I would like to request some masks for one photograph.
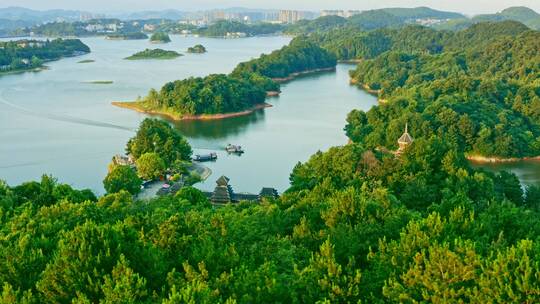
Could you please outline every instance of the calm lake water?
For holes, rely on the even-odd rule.
[[[480,165],[476,164],[471,165],[475,168],[482,168],[490,172],[496,173],[502,171],[509,171],[514,173],[519,178],[523,185],[533,185],[540,186],[540,161],[521,161],[519,162],[511,163],[489,164],[484,164]]]
[[[51,70],[35,73],[27,73],[0,77],[0,178],[13,185],[30,180],[37,180],[43,173],[50,174],[78,188],[88,188],[103,194],[102,180],[107,172],[107,165],[114,154],[123,153],[126,143],[146,115],[111,106],[111,101],[132,100],[147,93],[150,88],[159,88],[166,82],[187,77],[230,72],[238,63],[279,48],[291,40],[284,37],[263,37],[228,40],[173,36],[173,43],[157,46],[145,41],[108,41],[101,38],[82,39],[92,48],[92,53],[81,57],[65,59],[48,64]],[[227,174],[236,192],[258,192],[263,186],[274,187],[283,192],[289,185],[289,174],[297,162],[307,160],[315,152],[346,143],[347,139],[343,131],[347,114],[354,108],[366,110],[376,104],[376,98],[349,85],[348,71],[353,66],[339,65],[336,72],[308,76],[283,85],[281,97],[267,100],[274,107],[246,116],[217,121],[198,121],[175,123],[176,127],[190,140],[196,154],[218,152],[218,162],[208,163],[214,174],[199,188],[213,190],[217,177]],[[146,48],[159,48],[180,51],[199,43],[205,45],[210,52],[202,55],[187,55],[174,60],[158,61],[128,61],[122,59]],[[540,179],[540,163],[528,163],[510,168],[526,183],[537,183]],[[243,146],[246,153],[240,157],[226,154],[223,149],[229,143]],[[108,85],[90,84],[91,81],[114,81]],[[81,64],[76,62],[91,58],[95,63]]]

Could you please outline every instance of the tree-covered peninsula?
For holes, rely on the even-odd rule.
[[[149,38],[147,34],[140,32],[133,32],[129,33],[122,33],[108,34],[105,39],[112,40],[144,40]]]
[[[0,42],[0,73],[11,72],[35,69],[42,67],[44,62],[56,60],[66,57],[79,56],[90,52],[90,48],[77,39],[56,39],[54,40],[20,40],[16,41]]]
[[[262,23],[248,24],[236,21],[220,20],[207,27],[193,30],[193,32],[201,36],[210,37],[244,37],[262,35],[275,34],[280,32],[286,27],[280,24]]]
[[[425,52],[420,49],[408,51],[402,50],[386,52],[370,60],[363,60],[351,75],[354,82],[379,92],[379,97],[387,103],[367,112],[355,111],[349,116],[348,135],[356,142],[361,142],[370,147],[378,146],[395,147],[394,140],[407,122],[415,132],[415,136],[427,138],[437,134],[456,145],[471,158],[487,157],[502,158],[540,156],[540,93],[538,86],[540,71],[540,32],[523,29],[516,35],[514,22],[480,24],[469,29],[452,35],[441,43],[441,50],[433,53]],[[423,39],[413,38],[418,41]]]
[[[291,78],[298,74],[313,72],[324,70],[334,69],[337,63],[335,56],[301,36],[292,40],[290,44],[279,50],[275,51],[268,55],[263,55],[259,58],[239,64],[233,72],[233,75],[240,75],[244,73],[255,73],[267,77],[279,80]]]
[[[136,53],[124,59],[129,60],[142,60],[153,59],[168,60],[177,58],[183,56],[183,55],[175,51],[158,49],[146,49],[146,50]]]
[[[298,74],[329,69],[333,69],[337,63],[335,57],[312,43],[308,42],[303,38],[296,38],[289,45],[269,55],[263,55],[259,58],[248,62],[239,64],[231,75],[211,75],[206,77],[192,78],[171,82],[162,87],[160,91],[153,90],[144,98],[135,102],[115,102],[114,105],[148,113],[162,114],[175,120],[188,119],[201,119],[224,118],[232,116],[248,114],[253,111],[268,106],[264,103],[268,92],[279,92],[279,85],[271,78],[280,77],[290,77]]]
[[[164,32],[157,32],[153,34],[152,35],[150,38],[150,42],[155,43],[167,43],[171,42],[171,40],[168,34]]]

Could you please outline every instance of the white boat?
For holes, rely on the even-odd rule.
[[[240,154],[244,153],[241,146],[239,146],[228,144],[225,149],[228,153],[233,153]]]

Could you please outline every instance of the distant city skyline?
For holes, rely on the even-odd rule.
[[[158,0],[148,1],[134,1],[122,0],[108,1],[102,0],[84,1],[62,0],[0,0],[0,8],[15,6],[41,10],[56,9],[82,10],[103,13],[134,12],[132,11],[173,9],[187,11],[217,9],[233,7],[243,7],[257,9],[286,9],[318,11],[328,9],[346,9],[365,10],[389,7],[410,7],[427,6],[435,9],[458,12],[466,14],[494,13],[512,6],[526,6],[540,13],[540,0],[453,0],[442,1],[428,0],[362,0],[358,1],[344,0],[297,0],[293,1],[287,0],[226,0],[200,0],[195,2],[191,1]]]

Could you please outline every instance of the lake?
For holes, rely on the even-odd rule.
[[[0,79],[0,177],[12,185],[31,180],[37,180],[44,173],[54,175],[61,182],[103,193],[102,180],[107,172],[107,166],[113,155],[124,152],[125,145],[145,115],[112,106],[111,101],[135,99],[146,94],[150,88],[159,88],[168,81],[194,76],[203,76],[213,73],[228,73],[239,63],[287,45],[291,38],[281,37],[261,37],[241,39],[213,39],[173,36],[173,43],[157,46],[145,41],[109,41],[102,38],[81,39],[93,50],[88,55],[51,62],[47,71],[4,76]],[[309,76],[284,85],[282,97],[268,99],[273,107],[247,116],[218,121],[176,123],[176,127],[190,140],[196,153],[219,152],[219,161],[207,164],[214,173],[207,182],[199,186],[204,189],[213,190],[215,179],[226,174],[237,192],[257,192],[265,185],[284,191],[288,186],[289,173],[298,161],[306,161],[314,152],[347,142],[343,129],[347,113],[354,108],[368,109],[376,103],[376,98],[348,85],[348,71],[351,66],[339,65],[337,72]],[[159,48],[182,51],[198,43],[205,45],[210,52],[202,55],[188,54],[175,60],[131,61],[122,59],[146,48]],[[226,154],[223,150],[228,143],[242,145],[247,152],[241,157]],[[92,84],[91,81],[113,81],[113,84]],[[81,64],[76,62],[88,59],[96,62]]]
[[[482,164],[472,164],[472,168],[481,168],[487,171],[495,173],[502,171],[508,171],[512,172],[519,178],[523,185],[533,185],[540,186],[540,161],[533,160],[529,161],[522,161],[510,163],[504,163]]]
[[[172,36],[173,43],[157,46],[145,41],[109,41],[102,38],[81,39],[92,49],[92,54],[48,63],[49,70],[37,73],[25,73],[0,77],[0,178],[13,185],[26,181],[39,179],[42,174],[50,174],[78,188],[89,188],[100,194],[104,193],[102,181],[107,172],[107,166],[113,155],[123,153],[127,142],[146,115],[111,106],[111,101],[129,101],[146,94],[150,88],[159,88],[167,82],[192,76],[203,76],[213,73],[229,73],[237,64],[286,45],[291,39],[284,37],[262,37],[239,39],[218,39]],[[281,96],[267,100],[273,107],[261,110],[251,115],[215,121],[189,121],[174,123],[175,127],[187,137],[194,148],[195,154],[218,152],[219,160],[206,164],[214,174],[198,187],[204,190],[213,190],[216,179],[223,175],[228,176],[236,192],[257,192],[263,187],[274,187],[283,192],[289,185],[289,174],[298,162],[308,160],[315,152],[346,143],[347,139],[343,131],[347,114],[354,108],[367,110],[378,103],[375,97],[349,85],[348,70],[354,66],[340,64],[335,72],[307,76],[283,85]],[[184,52],[188,47],[201,43],[210,51],[205,54],[191,54],[172,60],[129,61],[122,59],[147,48],[160,48]],[[506,168],[516,172],[525,183],[537,183],[540,179],[540,163],[527,164]],[[246,152],[243,156],[229,155],[223,151],[228,143],[242,146]],[[88,59],[96,62],[81,64],[77,62]],[[96,81],[113,84],[91,84]]]
[[[123,153],[127,140],[132,137],[144,115],[124,109],[113,107],[110,102],[117,100],[132,100],[147,93],[152,88],[159,88],[168,81],[194,76],[204,76],[211,73],[228,73],[240,62],[250,59],[288,44],[290,38],[280,37],[271,37],[227,40],[174,36],[172,44],[154,45],[145,40],[111,41],[100,38],[81,39],[92,49],[92,53],[84,56],[47,63],[51,70],[35,73],[0,76],[0,178],[7,180],[9,184],[14,185],[25,181],[38,179],[43,173],[52,174],[62,182],[69,183],[78,188],[88,187],[99,193],[103,193],[102,180],[107,172],[107,165],[114,154]],[[205,45],[209,51],[206,55],[188,54],[175,60],[131,61],[122,59],[146,48],[159,48],[182,51],[198,43]],[[90,84],[91,81],[113,81],[113,84]],[[76,62],[87,59],[95,60],[95,63],[80,64]]]

